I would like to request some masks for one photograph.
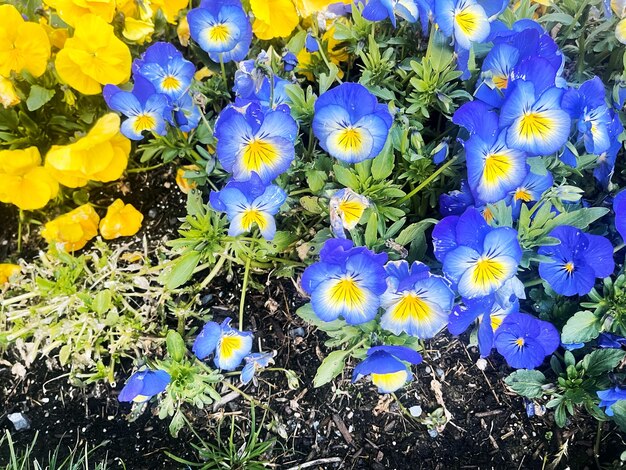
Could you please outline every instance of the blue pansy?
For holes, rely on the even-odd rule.
[[[620,349],[624,346],[626,346],[626,338],[612,333],[607,332],[603,332],[599,334],[596,340],[597,342],[597,347],[605,349],[607,348]]]
[[[570,115],[560,107],[563,90],[556,87],[549,87],[543,91],[539,91],[546,85],[536,80],[534,82],[518,79],[510,83],[507,96],[502,105],[499,124],[502,127],[508,127],[506,142],[510,147],[525,151],[532,155],[548,155],[560,150],[569,138],[571,123]]]
[[[282,57],[282,61],[284,65],[284,69],[287,73],[288,72],[292,71],[298,65],[298,61],[295,54],[289,51],[287,51]]]
[[[135,60],[133,64],[133,72],[134,76],[141,75],[152,83],[158,92],[166,95],[174,101],[187,92],[191,84],[195,71],[195,66],[184,58],[181,52],[176,49],[172,44],[164,42],[157,42],[149,47],[140,58]]]
[[[613,208],[615,215],[614,221],[616,229],[621,236],[624,241],[626,241],[626,191],[622,191],[616,195],[613,201]]]
[[[319,44],[316,38],[309,32],[306,37],[305,42],[305,47],[307,51],[307,52],[312,53],[319,51]]]
[[[494,293],[516,274],[522,255],[522,251],[517,238],[517,231],[507,227],[493,228],[489,226],[480,212],[474,208],[469,208],[460,216],[449,216],[441,220],[433,230],[434,253],[437,259],[443,263],[443,273],[456,287],[461,296],[468,299],[486,296]]]
[[[184,94],[173,103],[174,121],[179,129],[184,132],[189,132],[197,127],[201,118],[201,110],[193,101],[191,94]]]
[[[320,260],[307,268],[303,274],[301,282],[304,291],[311,295],[311,305],[315,314],[324,321],[333,321],[340,317],[350,324],[361,324],[372,320],[376,317],[380,304],[380,297],[386,290],[386,274],[384,266],[387,260],[386,253],[376,254],[365,247],[353,247],[352,241],[344,239],[331,239],[326,241],[320,253]]]
[[[372,21],[381,21],[387,18],[391,20],[392,25],[396,28],[396,14],[410,23],[415,23],[419,16],[418,6],[415,0],[369,0],[364,8],[362,12],[363,18]]]
[[[243,60],[248,52],[252,37],[252,28],[248,17],[241,5],[240,0],[203,0],[199,8],[194,8],[188,12],[187,17],[191,37],[209,56],[215,62],[221,61],[226,62]]]
[[[244,357],[245,364],[241,372],[241,380],[243,384],[247,384],[252,381],[257,386],[256,373],[272,364],[274,361],[275,352],[270,352],[268,353],[252,353]]]
[[[557,293],[565,296],[584,295],[590,292],[594,285],[596,278],[604,278],[610,276],[614,271],[613,248],[609,240],[602,236],[586,234],[576,227],[568,226],[560,226],[550,231],[549,236],[558,239],[561,244],[549,246],[542,246],[539,250],[539,254],[551,258],[553,262],[540,262],[539,267],[539,274],[550,286]]]
[[[605,101],[605,87],[600,77],[595,77],[583,83],[578,89],[570,89],[563,95],[562,108],[567,111],[573,119],[577,120],[577,127],[580,135],[584,141],[586,152],[593,154],[600,154],[607,151],[611,144],[609,129],[611,122],[611,115]]]
[[[381,327],[397,335],[403,332],[421,339],[428,339],[434,337],[447,323],[454,301],[454,295],[447,283],[442,277],[431,274],[427,265],[415,261],[411,266],[405,261],[396,261],[387,263],[386,269],[388,276],[387,281],[388,287],[380,302],[385,312],[380,321]]]
[[[235,236],[249,232],[257,225],[261,234],[267,240],[273,239],[276,231],[276,225],[274,216],[286,199],[287,195],[281,188],[273,184],[265,185],[260,179],[257,174],[253,173],[250,179],[245,182],[229,181],[224,188],[217,192],[212,191],[210,195],[211,206],[216,210],[226,212],[230,221],[229,236]]]
[[[505,318],[495,334],[494,343],[497,350],[506,360],[509,365],[514,368],[534,369],[543,363],[545,357],[551,354],[559,347],[560,339],[558,331],[551,323],[540,320],[531,315],[520,313],[512,313]]]
[[[470,138],[464,143],[468,176],[468,182],[477,203],[492,203],[503,199],[512,190],[522,183],[528,172],[525,152],[508,146],[506,141],[507,129],[499,130],[497,113],[484,103],[479,101],[472,101],[461,106],[453,116],[453,122],[466,128],[470,133]]]
[[[231,371],[237,368],[245,357],[251,352],[252,346],[253,336],[251,332],[243,332],[230,327],[231,318],[226,318],[220,325],[215,322],[208,322],[196,339],[192,349],[194,353],[199,359],[203,360],[211,354],[214,354],[214,363],[219,369]]]
[[[402,387],[412,379],[412,374],[407,363],[416,365],[422,362],[422,356],[417,352],[407,347],[401,346],[378,346],[370,348],[367,352],[367,357],[354,368],[352,381],[355,382],[365,376],[370,375],[373,384],[377,386],[379,393],[393,393]]]
[[[522,204],[526,204],[530,207],[534,202],[539,201],[544,192],[551,188],[553,184],[553,175],[548,171],[543,175],[536,174],[531,171],[527,175],[523,182],[510,193],[512,212],[514,219],[519,218]]]
[[[446,37],[453,37],[456,45],[462,49],[470,50],[472,43],[480,43],[488,38],[490,31],[490,25],[489,18],[484,8],[475,0],[435,0],[434,5],[434,17],[441,30]]]
[[[340,160],[350,163],[355,163],[374,158],[380,153],[386,142],[393,119],[386,105],[378,103],[376,97],[372,94],[362,85],[354,83],[344,83],[322,94],[315,103],[315,112],[312,125],[315,136],[319,139],[321,147],[332,156]]]
[[[600,400],[599,407],[606,407],[605,412],[607,416],[613,416],[614,414],[612,407],[614,405],[618,402],[626,399],[626,389],[616,385],[616,386],[607,390],[599,391],[598,390],[597,395]]]
[[[289,108],[283,105],[274,110],[265,108],[258,103],[252,102],[244,108],[229,106],[221,112],[215,126],[215,136],[217,140],[217,154],[220,162],[225,170],[233,174],[233,179],[240,181],[248,181],[253,173],[257,173],[264,183],[269,183],[279,175],[288,169],[295,156],[294,146],[298,131],[297,125],[289,112]]]
[[[344,188],[334,193],[330,199],[329,204],[329,208],[331,228],[334,235],[340,238],[346,238],[345,230],[350,230],[354,229],[360,220],[364,212],[370,205],[369,200],[365,197],[348,188]]]
[[[129,402],[142,403],[147,401],[154,396],[164,391],[170,382],[171,378],[167,372],[160,370],[155,371],[146,369],[134,373],[125,384],[118,397],[119,402]]]
[[[460,215],[464,213],[467,208],[474,205],[474,199],[467,180],[462,180],[460,184],[460,189],[451,191],[447,193],[442,193],[439,198],[439,210],[442,216],[455,215]]]
[[[155,88],[151,82],[138,74],[134,79],[133,92],[124,91],[114,85],[106,85],[103,90],[103,96],[107,104],[112,110],[120,112],[128,118],[121,124],[121,132],[131,140],[141,140],[145,137],[141,134],[146,131],[159,135],[165,135],[167,131],[166,120],[171,121],[172,110],[167,96],[156,92]]]
[[[261,69],[256,66],[256,61],[253,59],[250,59],[239,62],[238,67],[235,73],[233,90],[237,96],[237,97],[246,99],[252,97],[261,86],[262,82],[266,78]]]
[[[612,109],[609,110],[610,120],[608,130],[610,142],[610,146],[606,151],[599,154],[597,160],[593,173],[595,178],[600,182],[605,189],[608,189],[615,167],[616,158],[623,145],[620,136],[624,130],[618,114]]]

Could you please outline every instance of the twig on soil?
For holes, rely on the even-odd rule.
[[[355,445],[352,437],[345,424],[339,415],[333,413],[332,419],[334,423],[337,427],[342,436],[346,442],[346,443],[350,445]]]
[[[338,457],[333,457],[329,458],[323,458],[311,461],[291,467],[286,470],[298,470],[307,468],[312,467],[318,465],[334,463],[339,463],[343,460]]]
[[[475,413],[474,416],[478,418],[482,418],[491,416],[499,414],[503,412],[505,410],[498,409],[496,410],[487,411],[483,412]]]

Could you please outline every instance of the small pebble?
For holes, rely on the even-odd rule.
[[[156,209],[153,208],[148,211],[148,217],[153,219],[156,218],[158,213]]]
[[[410,415],[414,417],[418,417],[421,416],[422,412],[423,412],[422,407],[418,405],[415,405],[409,408]]]
[[[19,413],[11,413],[6,417],[12,422],[14,426],[16,431],[26,430],[30,429],[31,424],[29,419],[22,413],[18,412]]]

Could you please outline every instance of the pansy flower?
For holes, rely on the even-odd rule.
[[[183,132],[189,132],[197,127],[201,118],[201,110],[193,101],[192,97],[188,92],[177,99],[173,104],[173,115],[176,126]]]
[[[340,238],[346,238],[345,230],[351,230],[355,228],[362,216],[364,212],[370,205],[369,200],[365,197],[348,188],[344,188],[334,193],[329,202],[329,207],[331,226],[333,233]]]
[[[540,320],[531,315],[520,313],[512,313],[505,318],[495,334],[494,343],[498,352],[504,357],[509,365],[514,368],[534,369],[543,363],[545,357],[553,353],[559,347],[560,339],[558,331],[551,323]]]
[[[507,193],[522,183],[528,172],[525,152],[508,146],[506,139],[507,131],[498,129],[498,115],[487,105],[479,101],[473,101],[465,104],[457,110],[453,117],[453,122],[466,128],[470,133],[470,138],[464,142],[469,185],[477,202],[488,203],[496,202],[504,198]]]
[[[553,86],[542,90],[544,84],[539,84],[539,80],[534,82],[518,79],[510,84],[506,99],[502,105],[499,123],[500,127],[508,127],[506,142],[510,147],[525,151],[532,155],[549,155],[559,150],[568,141],[571,123],[570,115],[560,107],[563,90]]]
[[[521,184],[509,193],[511,200],[510,204],[512,208],[512,214],[514,219],[518,219],[521,211],[521,205],[526,204],[531,205],[540,199],[544,192],[551,188],[553,184],[553,175],[548,171],[543,175],[535,174],[531,170]]]
[[[609,332],[601,332],[597,338],[597,347],[605,349],[609,348],[616,349],[620,349],[624,346],[626,346],[626,338]]]
[[[457,288],[460,295],[468,299],[485,296],[493,293],[504,285],[506,281],[515,276],[522,254],[515,230],[507,227],[493,228],[489,226],[480,212],[474,208],[468,208],[462,216],[449,216],[441,220],[435,227],[433,233],[434,253],[437,259],[443,263],[443,273]]]
[[[362,85],[354,83],[344,83],[322,94],[315,103],[315,112],[312,125],[315,136],[319,139],[321,147],[332,156],[340,160],[350,163],[355,163],[374,158],[381,152],[386,142],[393,119],[386,105],[378,103],[376,97],[372,94]]]
[[[268,240],[273,239],[276,231],[276,225],[274,216],[286,199],[286,193],[279,187],[275,185],[265,185],[260,179],[257,174],[253,173],[251,179],[245,182],[229,181],[223,189],[217,192],[212,191],[210,195],[211,206],[216,210],[226,212],[230,221],[229,236],[236,236],[251,231],[256,225],[263,237]]]
[[[602,236],[587,234],[575,227],[569,226],[560,226],[550,231],[549,236],[560,241],[559,245],[543,246],[539,249],[538,254],[551,258],[553,262],[540,262],[539,267],[540,277],[546,281],[554,291],[561,295],[569,296],[576,295],[584,295],[590,292],[595,283],[595,279],[608,277],[613,273],[615,265],[613,258],[613,247],[610,241]]]
[[[468,207],[473,206],[475,202],[467,180],[462,180],[460,184],[460,189],[451,191],[447,193],[442,193],[439,197],[439,208],[440,214],[444,216],[455,215],[462,215]]]
[[[616,229],[621,236],[624,241],[626,241],[626,191],[622,191],[616,195],[613,201],[613,208],[615,215],[614,221]]]
[[[475,0],[435,0],[435,7],[434,11],[435,19],[441,30],[446,37],[453,37],[456,45],[462,49],[469,50],[473,42],[480,43],[488,38],[490,31],[490,27],[489,18],[484,8]]]
[[[215,136],[217,140],[217,154],[220,162],[225,170],[233,174],[233,178],[238,181],[245,181],[251,178],[252,173],[257,173],[264,183],[269,183],[288,168],[295,156],[294,144],[297,136],[298,128],[296,123],[290,114],[287,106],[279,106],[276,110],[264,108],[258,103],[251,103],[243,109],[230,106],[224,109],[219,115],[215,128]]]
[[[209,56],[215,62],[221,62],[239,61],[244,59],[249,49],[252,37],[252,28],[247,15],[243,9],[240,0],[203,0],[199,8],[194,8],[188,12],[187,17],[191,37]]]
[[[164,42],[157,42],[149,47],[140,58],[135,60],[133,64],[133,72],[135,76],[139,74],[151,82],[158,93],[164,94],[174,101],[189,90],[195,71],[195,66],[184,58],[181,52],[176,49],[172,44]]]
[[[601,391],[597,391],[597,395],[600,400],[599,407],[606,407],[605,412],[607,416],[614,416],[614,412],[612,406],[618,402],[626,399],[626,388],[621,387],[616,385],[612,388],[605,390]]]
[[[609,109],[610,122],[608,128],[610,144],[609,148],[605,151],[599,154],[596,163],[593,173],[594,177],[600,182],[605,189],[608,189],[612,177],[614,172],[616,159],[618,154],[623,146],[623,142],[619,139],[624,129],[618,114],[613,109]]]
[[[213,322],[208,322],[196,339],[192,348],[193,352],[201,361],[210,355],[214,353],[214,363],[219,369],[231,371],[237,368],[245,357],[250,353],[252,348],[253,336],[251,332],[243,332],[230,327],[231,318],[227,318],[220,324]]]
[[[389,17],[394,28],[396,27],[396,15],[404,19],[411,24],[417,21],[420,14],[416,0],[369,0],[364,8],[362,12],[362,17],[370,21],[381,21]]]
[[[371,376],[372,383],[377,386],[379,393],[393,393],[402,387],[413,378],[410,368],[407,364],[420,364],[422,361],[422,356],[416,351],[404,346],[377,346],[370,348],[367,352],[367,357],[354,368],[352,382],[356,382],[365,376]]]
[[[381,304],[385,311],[381,319],[381,327],[397,335],[403,332],[421,339],[428,339],[434,337],[447,323],[454,301],[454,295],[447,283],[442,277],[431,274],[429,268],[424,263],[414,262],[410,267],[407,261],[388,262],[385,268],[388,275],[387,281],[388,287],[381,300]]]
[[[275,352],[270,352],[268,353],[252,353],[244,357],[245,364],[241,372],[241,380],[243,384],[247,384],[252,381],[257,386],[256,373],[274,363]]]
[[[304,291],[311,295],[311,303],[314,313],[323,321],[333,321],[342,316],[348,324],[361,324],[372,320],[376,317],[380,304],[380,297],[386,290],[386,274],[384,265],[387,260],[386,253],[376,254],[365,247],[354,247],[352,241],[343,239],[328,239],[320,252],[320,261],[306,268],[302,276],[301,284]]]
[[[119,402],[127,402],[144,403],[154,396],[164,391],[170,382],[171,378],[169,374],[162,370],[145,370],[135,372],[128,380],[118,396]]]
[[[112,110],[120,112],[128,118],[121,125],[120,131],[128,138],[134,140],[141,140],[145,137],[141,134],[146,131],[159,135],[165,135],[167,131],[166,126],[166,119],[171,119],[171,109],[168,99],[165,95],[157,93],[152,83],[140,75],[136,75],[132,93],[125,91],[114,85],[105,85],[103,92],[103,96],[107,104]]]

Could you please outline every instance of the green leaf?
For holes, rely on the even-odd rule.
[[[189,280],[192,276],[195,269],[199,264],[202,254],[196,251],[192,251],[185,253],[179,258],[175,260],[171,269],[164,271],[160,277],[159,275],[159,281],[168,289],[172,290],[178,288]]]
[[[404,246],[410,243],[414,240],[420,235],[423,234],[428,227],[437,223],[438,221],[435,219],[424,219],[419,222],[411,224],[401,231],[395,241],[397,243]]]
[[[68,362],[71,354],[71,348],[69,344],[64,344],[66,345],[62,346],[59,352],[59,361],[61,365],[61,366],[65,366]]]
[[[563,225],[570,225],[580,229],[586,229],[589,225],[602,217],[608,213],[610,209],[599,207],[593,207],[591,208],[583,208],[572,212],[559,214],[558,216],[546,223],[544,228],[546,233],[550,232],[555,227]]]
[[[344,370],[346,358],[350,352],[341,350],[337,350],[330,353],[323,361],[319,367],[314,378],[314,387],[318,388],[330,382]]]
[[[169,330],[166,337],[166,343],[167,351],[170,356],[174,361],[179,362],[183,359],[186,353],[187,349],[184,340],[178,332],[174,330]]]
[[[112,303],[112,299],[111,290],[106,289],[97,293],[94,298],[91,307],[94,312],[99,315],[103,315],[111,309]]]
[[[392,173],[395,162],[393,147],[390,139],[388,139],[382,151],[373,161],[371,171],[373,178],[378,181],[381,181],[387,178]]]
[[[611,406],[611,408],[614,414],[612,418],[613,420],[623,432],[626,432],[626,400],[620,400]]]
[[[37,85],[33,85],[30,90],[30,92],[26,102],[27,107],[29,111],[34,111],[42,107],[52,99],[55,94],[55,90],[50,90]]]
[[[378,216],[376,212],[372,210],[368,220],[365,232],[365,242],[368,247],[372,247],[378,239],[378,233],[377,229],[378,223]]]
[[[316,193],[322,190],[327,180],[327,173],[323,171],[319,170],[309,170],[305,172],[308,185],[312,192]]]
[[[505,383],[514,391],[520,395],[529,398],[537,398],[543,396],[543,386],[547,383],[544,374],[539,371],[535,370],[520,369],[512,373],[505,379]]]
[[[596,338],[597,338],[600,332],[601,323],[599,318],[592,312],[588,311],[579,311],[570,318],[564,326],[561,335],[561,342],[565,344],[574,343],[584,343]]]
[[[333,170],[337,181],[341,184],[354,190],[358,192],[359,188],[359,182],[357,176],[348,168],[342,166],[338,164],[333,165]]]
[[[594,351],[584,357],[582,361],[582,366],[586,371],[588,375],[594,377],[613,370],[622,360],[626,354],[626,351],[619,349],[600,349],[595,351]]]
[[[312,196],[304,196],[300,198],[300,204],[305,210],[314,214],[322,214],[323,210],[319,203],[319,198]]]

